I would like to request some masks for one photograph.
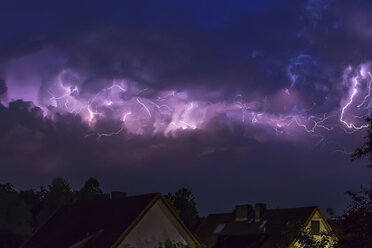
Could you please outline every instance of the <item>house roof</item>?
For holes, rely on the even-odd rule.
[[[107,247],[116,247],[126,236],[138,222],[158,200],[162,200],[189,235],[194,239],[192,235],[170,208],[159,193],[150,194],[126,197],[121,199],[99,199],[79,204],[71,205],[66,206],[57,211],[55,215],[50,218],[48,222],[39,229],[23,247],[42,248],[51,247],[60,248],[58,247],[84,248]]]
[[[287,223],[294,223],[304,224],[308,222],[310,217],[319,209],[313,206],[311,207],[307,207],[280,209],[269,209],[265,211],[259,222],[254,222],[254,212],[251,213],[245,221],[235,221],[235,217],[234,213],[220,214],[212,214],[207,217],[198,229],[196,233],[201,240],[202,243],[204,243],[210,247],[220,248],[227,247],[231,248],[234,247],[261,247],[259,248],[273,247],[280,243],[290,246],[290,241],[284,231],[288,230]],[[222,230],[218,233],[214,232],[219,224],[225,224]]]

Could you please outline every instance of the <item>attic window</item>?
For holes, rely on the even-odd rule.
[[[222,223],[218,224],[214,231],[214,233],[220,233],[224,228],[226,224],[225,223]]]
[[[320,233],[320,221],[316,220],[315,221],[311,221],[311,230],[312,234],[315,234],[316,235]]]

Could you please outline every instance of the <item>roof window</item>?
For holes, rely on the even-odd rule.
[[[267,222],[267,220],[263,220],[259,227],[260,230],[262,230],[265,226]]]
[[[218,224],[213,233],[219,233],[223,230],[226,225],[225,223],[221,223],[219,224]]]

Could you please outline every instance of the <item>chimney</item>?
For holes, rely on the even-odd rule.
[[[253,209],[252,205],[246,204],[248,205],[237,205],[234,210],[235,217],[235,221],[245,221],[249,218],[253,211]]]
[[[255,222],[260,222],[263,215],[266,209],[266,204],[264,203],[256,203],[255,206],[255,212],[254,210],[255,218]]]
[[[109,193],[105,193],[101,195],[102,199],[105,199],[106,200],[111,198],[111,195]]]
[[[112,191],[111,194],[111,199],[124,199],[126,196],[126,192],[114,191]]]

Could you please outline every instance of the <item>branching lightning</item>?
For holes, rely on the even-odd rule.
[[[151,119],[152,116],[151,113],[148,107],[142,102],[137,98],[136,97],[137,102],[145,109]]]
[[[346,125],[349,129],[353,129],[358,130],[368,127],[369,125],[367,124],[359,126],[357,126],[353,123],[352,122],[348,123],[344,120],[343,120],[345,112],[349,106],[353,103],[353,100],[358,91],[356,87],[358,84],[357,80],[355,79],[354,78],[354,83],[352,93],[349,99],[349,100],[343,108],[342,106],[340,118],[339,121]]]
[[[370,75],[370,80],[368,84],[368,93],[364,98],[362,102],[362,103],[357,106],[359,108],[363,105],[370,96],[371,94],[371,90],[372,76],[370,72],[368,72],[369,77]]]
[[[133,89],[132,85],[129,91],[125,80],[121,80],[119,85],[115,80],[109,87],[103,88],[87,99],[83,97],[90,94],[81,95],[77,86],[65,87],[71,83],[67,82],[63,83],[59,78],[54,90],[47,91],[51,96],[48,101],[55,104],[57,108],[75,114],[80,114],[93,130],[98,119],[109,117],[121,121],[121,128],[115,131],[104,133],[96,133],[98,139],[120,134],[125,129],[128,133],[146,134],[146,127],[154,127],[154,132],[161,132],[166,135],[172,131],[189,129],[194,130],[200,128],[211,119],[223,115],[228,117],[227,121],[240,122],[245,126],[252,126],[274,130],[276,135],[282,137],[294,137],[302,132],[307,135],[319,138],[317,145],[323,142],[326,138],[328,133],[339,127],[334,124],[339,121],[342,125],[338,128],[344,129],[346,134],[351,134],[369,126],[361,123],[370,106],[365,103],[371,98],[372,74],[363,68],[351,78],[345,77],[345,82],[351,82],[348,96],[342,98],[343,105],[335,112],[311,114],[316,112],[319,106],[315,101],[311,108],[298,108],[294,104],[291,109],[281,112],[270,111],[270,97],[266,97],[262,100],[254,100],[244,99],[242,94],[237,94],[232,102],[222,101],[218,104],[212,103],[208,101],[196,100],[190,97],[190,92],[170,90],[164,91],[145,97],[143,93],[150,89]],[[296,97],[296,90],[294,86],[296,82],[296,75],[289,72],[292,82],[290,87],[282,89],[284,93],[279,95],[283,101]],[[366,93],[361,97],[364,91],[359,84],[359,80],[364,80],[368,75],[369,79],[365,88]],[[348,73],[352,71],[352,67],[348,67]],[[59,91],[60,95],[52,93]],[[355,104],[360,100],[359,105]],[[219,107],[223,104],[223,108]]]
[[[122,118],[122,121],[125,123],[128,116],[132,114],[131,112],[128,112],[124,114]]]

